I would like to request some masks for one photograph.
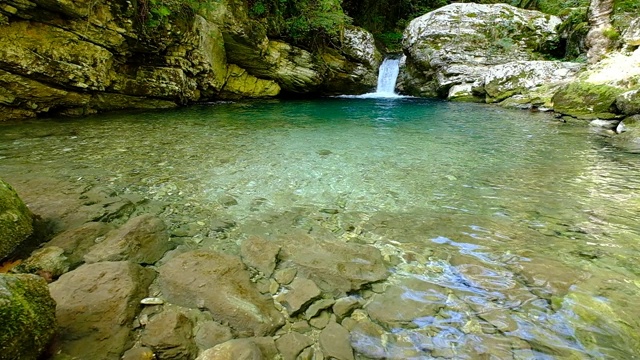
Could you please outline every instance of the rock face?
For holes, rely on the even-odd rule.
[[[550,90],[556,88],[574,78],[579,71],[583,69],[583,64],[566,62],[546,61],[519,61],[490,67],[480,83],[473,84],[477,92],[482,91],[485,95],[486,102],[498,102],[513,96],[532,93],[544,86]],[[552,92],[548,90],[548,99],[551,98]]]
[[[124,262],[104,262],[84,265],[62,276],[50,286],[51,295],[57,303],[56,315],[60,328],[59,336],[60,340],[58,351],[66,355],[89,359],[119,359],[121,354],[130,347],[130,325],[136,315],[140,300],[146,296],[148,287],[155,275],[153,271],[132,263]]]
[[[636,18],[631,22],[629,26],[622,35],[622,38],[626,45],[631,47],[636,46],[640,46],[640,18]]]
[[[505,4],[485,5],[469,3],[455,3],[438,9],[413,20],[404,32],[403,49],[407,56],[406,64],[400,75],[401,88],[408,94],[420,96],[435,96],[446,97],[453,86],[457,85],[472,84],[481,79],[487,73],[488,67],[516,61],[524,61],[539,60],[539,54],[553,52],[557,44],[558,36],[554,28],[562,22],[559,18],[534,11],[520,9]]]
[[[620,94],[616,99],[616,107],[624,114],[629,116],[631,115],[640,114],[640,90],[633,90]]]
[[[41,277],[34,275],[10,275],[0,274],[0,325],[0,359],[17,359],[34,360],[38,358],[55,333],[56,329],[56,321],[55,314],[56,304],[50,295],[46,283]]]
[[[589,63],[593,64],[601,60],[612,44],[612,40],[605,34],[606,31],[612,29],[612,25],[610,17],[613,11],[614,5],[614,0],[591,0],[588,13],[588,17],[590,29],[587,35],[588,57]]]
[[[7,183],[0,179],[0,260],[9,255],[16,247],[30,236],[33,230],[33,219],[30,211],[19,197],[13,188]]]
[[[145,8],[149,4],[122,0],[99,0],[75,5],[57,1],[7,2],[0,10],[0,42],[5,43],[0,52],[0,120],[29,117],[44,113],[79,115],[116,109],[151,108],[168,108],[196,101],[246,97],[274,97],[282,91],[301,93],[318,92],[331,93],[364,92],[375,86],[380,55],[375,48],[372,35],[362,29],[351,27],[345,29],[343,38],[334,41],[336,46],[313,53],[267,37],[263,25],[249,17],[246,7],[239,3],[215,2],[201,16],[190,10],[172,10],[155,26],[148,26],[141,18],[155,16]]]
[[[582,119],[608,119],[621,117],[620,112],[633,112],[633,101],[632,90],[637,90],[637,82],[640,78],[640,49],[636,49],[633,53],[613,53],[603,60],[591,66],[576,79],[568,84],[562,86],[554,96],[552,100],[555,111]],[[627,94],[622,96],[623,92]]]
[[[260,336],[271,334],[283,324],[283,317],[276,309],[270,297],[263,296],[250,281],[250,275],[238,257],[216,252],[200,251],[192,251],[180,255],[173,258],[159,268],[159,284],[166,299],[170,302],[182,306],[206,309],[211,312],[214,320],[222,323],[226,323],[239,334]]]

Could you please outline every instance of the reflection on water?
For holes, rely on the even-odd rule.
[[[415,99],[329,99],[316,101],[224,103],[166,112],[106,115],[65,121],[38,121],[0,125],[0,175],[10,182],[29,177],[57,179],[86,189],[98,187],[120,194],[132,194],[164,204],[158,211],[175,236],[198,247],[237,251],[237,243],[253,233],[272,239],[300,229],[318,238],[373,244],[380,249],[394,272],[383,291],[374,291],[364,309],[373,320],[360,323],[352,332],[352,344],[361,355],[374,358],[482,358],[488,354],[508,359],[585,358],[634,358],[639,352],[640,267],[637,262],[640,234],[640,157],[614,152],[579,127],[554,122],[550,116],[470,104],[446,103]]]

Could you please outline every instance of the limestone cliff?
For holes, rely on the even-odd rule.
[[[380,59],[371,35],[365,31],[354,27],[346,29],[334,48],[325,48],[311,52],[268,37],[260,24],[248,18],[244,3],[233,0],[214,2],[203,10],[188,10],[165,14],[162,20],[150,24],[147,1],[133,2],[122,0],[0,0],[0,120],[32,117],[42,114],[80,115],[116,109],[149,108],[167,108],[199,101],[233,98],[277,96],[281,91],[297,93],[362,93],[375,86],[377,69]]]

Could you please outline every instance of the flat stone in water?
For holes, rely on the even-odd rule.
[[[271,334],[285,322],[280,313],[276,310],[270,297],[263,296],[250,281],[250,275],[238,257],[216,252],[204,251],[192,251],[178,255],[159,267],[159,284],[164,297],[170,302],[179,305],[194,308],[205,308],[209,310],[216,321],[227,323],[240,334],[257,335]]]
[[[373,246],[317,240],[307,236],[299,236],[294,239],[280,239],[281,249],[279,257],[285,267],[295,267],[298,271],[298,276],[302,275],[314,281],[323,291],[338,295],[343,295],[350,291],[359,289],[365,284],[386,279],[389,275],[379,250]]]
[[[299,312],[304,311],[307,305],[321,296],[321,291],[313,281],[303,278],[298,277],[288,286],[289,290],[282,293],[276,296],[276,300],[282,304],[286,309],[290,316],[293,316]]]

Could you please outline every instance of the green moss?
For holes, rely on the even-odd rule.
[[[18,196],[13,188],[7,183],[0,180],[0,260],[8,255],[33,232],[33,221],[31,213],[24,203]]]
[[[583,119],[593,119],[598,118],[605,119],[609,119],[617,117],[616,110],[614,104],[617,96],[626,90],[608,85],[595,84],[578,81],[569,84],[560,89],[552,98],[555,111],[564,114]]]
[[[616,41],[620,38],[620,33],[613,27],[609,27],[603,31],[603,35],[606,37],[610,40],[615,42]]]
[[[1,358],[12,359],[36,359],[44,349],[55,332],[55,303],[50,296],[46,282],[40,277],[33,275],[6,275],[0,274],[0,350]]]

